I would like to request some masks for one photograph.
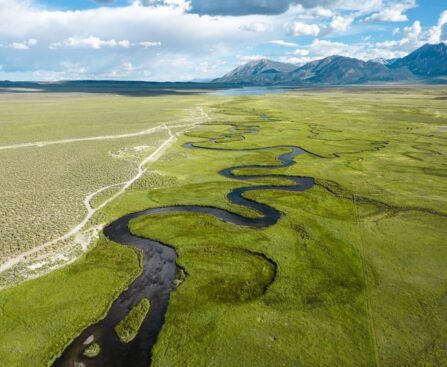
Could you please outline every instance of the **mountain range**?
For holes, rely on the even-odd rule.
[[[344,56],[330,56],[320,60],[313,61],[301,66],[264,59],[252,61],[237,68],[220,78],[212,80],[216,83],[228,83],[246,85],[334,85],[382,82],[416,82],[421,81],[446,82],[447,72],[447,46],[444,42],[437,44],[426,44],[403,58],[388,60],[383,59],[366,61]]]

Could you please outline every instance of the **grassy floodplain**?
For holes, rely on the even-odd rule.
[[[226,195],[231,188],[253,184],[283,182],[274,179],[239,182],[217,175],[219,169],[246,164],[273,164],[284,149],[244,152],[183,149],[183,143],[217,136],[229,130],[229,124],[259,126],[259,132],[221,142],[220,148],[243,148],[282,145],[297,145],[312,153],[296,157],[297,165],[271,172],[315,177],[317,185],[309,191],[297,193],[275,191],[251,192],[246,196],[275,207],[284,214],[275,226],[258,230],[234,226],[203,215],[180,213],[133,220],[131,228],[134,233],[168,243],[177,249],[180,264],[188,275],[172,295],[164,327],[154,350],[153,366],[447,366],[446,332],[447,328],[447,242],[447,186],[445,182],[447,171],[447,107],[444,100],[447,90],[442,88],[362,89],[297,91],[282,95],[215,98],[207,108],[211,121],[183,136],[152,168],[156,173],[148,173],[130,190],[101,211],[101,218],[107,221],[144,208],[178,204],[196,204],[216,206],[253,217],[255,213],[228,203]],[[84,327],[103,315],[111,301],[139,272],[138,257],[132,250],[101,240],[98,245],[72,265],[0,293],[0,360],[7,361],[9,366],[44,366]],[[263,254],[278,266],[274,275],[269,264],[256,254]],[[237,173],[257,174],[259,170],[253,169]],[[108,271],[113,275],[106,277],[98,275]],[[59,317],[50,318],[57,310]]]

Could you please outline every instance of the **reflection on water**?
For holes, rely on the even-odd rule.
[[[244,87],[242,88],[235,88],[219,90],[208,93],[212,95],[223,96],[234,96],[253,95],[276,94],[285,93],[288,89],[283,88],[267,87]]]

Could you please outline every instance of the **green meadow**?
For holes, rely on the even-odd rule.
[[[216,172],[231,166],[276,164],[278,155],[287,152],[287,148],[245,152],[231,150],[282,145],[298,145],[308,152],[295,158],[296,164],[287,168],[273,169],[268,173],[315,177],[316,186],[304,192],[287,192],[276,190],[249,192],[247,198],[273,206],[282,212],[280,220],[271,227],[256,229],[229,224],[210,216],[182,212],[156,215],[131,221],[131,231],[140,236],[159,240],[174,247],[186,276],[172,294],[164,325],[153,351],[153,367],[190,366],[447,366],[447,183],[447,106],[444,99],[447,88],[364,88],[290,91],[286,94],[243,97],[191,97],[197,105],[202,105],[210,117],[208,121],[180,135],[174,145],[125,193],[101,210],[95,220],[109,222],[125,214],[148,208],[181,204],[214,206],[247,216],[258,216],[257,212],[229,203],[226,195],[232,188],[263,184],[288,184],[283,178],[263,178],[241,181],[224,178]],[[48,366],[81,330],[105,315],[110,304],[141,270],[138,252],[100,237],[96,244],[73,264],[0,292],[0,360],[8,366]],[[230,130],[232,125],[246,127],[259,126],[258,130],[238,135]],[[229,149],[225,152],[209,149],[184,149],[183,144],[192,141],[203,147]],[[121,97],[101,96],[115,108],[131,108],[116,103]],[[265,174],[265,169],[239,169],[238,174]],[[152,98],[142,98],[140,103],[156,104]],[[141,322],[138,317],[131,329],[136,329]],[[208,143],[209,138],[218,138],[216,145]]]

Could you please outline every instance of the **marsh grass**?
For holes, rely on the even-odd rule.
[[[93,343],[86,347],[83,353],[83,355],[89,358],[94,358],[98,356],[101,350],[100,345],[96,343]]]
[[[122,343],[128,343],[134,339],[137,335],[140,328],[144,320],[150,309],[150,302],[148,298],[143,298],[136,306],[132,308],[129,312],[115,327],[115,331]]]

